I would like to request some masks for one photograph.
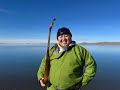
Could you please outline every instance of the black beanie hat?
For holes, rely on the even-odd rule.
[[[57,37],[58,40],[58,36],[65,34],[69,34],[72,38],[72,35],[69,29],[65,27],[63,27],[59,29],[58,28]]]

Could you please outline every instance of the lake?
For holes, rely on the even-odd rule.
[[[4,45],[0,45],[0,90],[40,90],[40,88],[37,79],[37,71],[41,62],[41,60],[44,56],[46,52],[46,46],[26,46]],[[97,73],[95,77],[87,86],[82,89],[84,90],[120,90],[119,81],[120,83],[120,70],[119,72],[120,66],[120,46],[91,46],[93,45],[89,46],[85,45],[87,46],[82,46],[84,47],[90,52],[95,59],[97,64]]]

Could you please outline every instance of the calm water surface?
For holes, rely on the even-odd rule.
[[[39,85],[37,79],[37,71],[39,66],[41,62],[41,60],[44,56],[46,52],[46,47],[42,46],[2,46],[1,44],[0,49],[0,90],[40,90]],[[120,70],[119,72],[120,66],[120,46],[84,46],[93,56],[95,59],[97,63],[97,73],[95,77],[87,86],[82,89],[84,90],[120,90],[120,84],[119,86],[120,78]]]

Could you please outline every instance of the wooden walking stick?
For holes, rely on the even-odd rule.
[[[50,65],[50,60],[49,51],[50,43],[50,39],[51,31],[55,20],[56,20],[55,17],[50,25],[48,35],[48,43],[46,56],[45,69],[44,75],[43,78],[45,79],[42,80],[44,84],[47,84],[48,82],[49,77]]]

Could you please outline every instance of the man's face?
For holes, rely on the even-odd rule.
[[[71,41],[71,36],[68,34],[65,34],[58,36],[58,44],[63,47],[68,46],[69,46],[69,45]]]

